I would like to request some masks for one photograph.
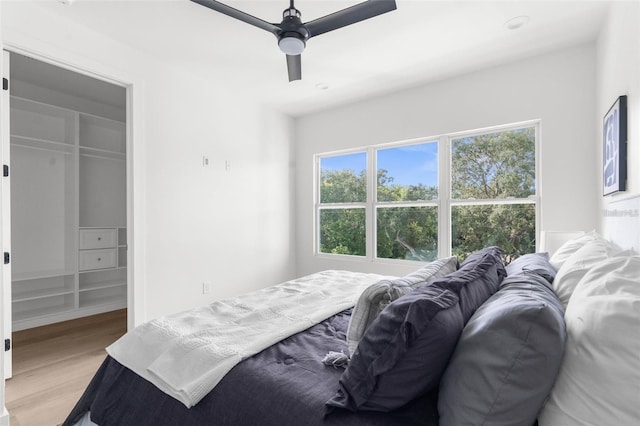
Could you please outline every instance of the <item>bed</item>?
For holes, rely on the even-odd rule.
[[[622,246],[594,232],[575,233],[552,253],[531,253],[504,265],[499,247],[486,247],[461,261],[449,257],[432,262],[401,278],[342,271],[324,271],[233,299],[156,320],[134,329],[108,349],[109,354],[63,425],[137,426],[150,425],[498,425],[635,425],[640,418],[640,338],[640,263],[637,240],[625,239]],[[629,216],[638,224],[637,197],[609,207],[628,224]],[[615,225],[607,224],[609,233],[616,234]]]

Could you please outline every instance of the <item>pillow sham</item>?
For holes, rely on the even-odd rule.
[[[561,362],[566,337],[563,307],[545,279],[539,275],[525,272],[511,275],[504,279],[499,290],[476,311],[465,327],[440,383],[438,405],[441,426],[452,426],[478,424],[489,425],[532,425],[552,386]]]
[[[640,414],[639,396],[640,392],[640,341],[637,334],[640,329],[640,256],[616,256],[607,259],[597,264],[580,280],[566,309],[567,341],[564,357],[549,399],[538,417],[540,426],[553,426],[604,425],[608,424],[625,425],[637,424]]]
[[[433,281],[432,285],[451,290],[459,296],[459,304],[465,325],[478,307],[482,305],[490,296],[498,290],[500,284],[506,275],[506,271],[501,257],[502,249],[495,247],[489,247],[470,254],[463,262],[458,270],[444,277]]]
[[[424,393],[436,387],[463,328],[462,316],[459,308],[457,295],[449,290],[426,284],[399,298],[387,306],[372,323],[365,333],[339,382],[339,388],[336,393],[326,404],[327,414],[337,407],[349,410],[391,411],[402,406]]]
[[[414,272],[403,277],[392,279],[384,279],[368,287],[360,296],[353,310],[347,332],[347,342],[350,355],[354,354],[358,343],[371,323],[386,306],[393,301],[413,290],[418,286],[432,281],[437,278],[442,277],[456,270],[458,266],[457,257],[453,256],[431,262]]]
[[[592,266],[610,257],[614,246],[602,239],[595,239],[588,242],[567,258],[560,269],[559,269],[553,284],[553,288],[566,309],[573,292],[581,278],[587,273]]]
[[[515,259],[508,265],[506,267],[507,276],[515,275],[524,272],[530,272],[542,276],[550,284],[554,281],[557,271],[549,262],[549,254],[545,252],[541,252],[539,253],[533,253],[525,254]]]
[[[591,232],[587,232],[576,238],[567,241],[558,248],[550,258],[550,262],[555,269],[559,270],[566,260],[579,249],[587,243],[594,240],[604,240],[599,234],[592,230]]]

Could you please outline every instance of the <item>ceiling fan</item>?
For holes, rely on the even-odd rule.
[[[312,37],[371,18],[396,9],[395,0],[369,0],[306,23],[302,23],[300,11],[294,7],[294,0],[290,0],[290,6],[283,11],[283,19],[281,23],[270,23],[215,0],[190,0],[201,5],[270,32],[276,36],[281,51],[286,54],[289,81],[301,80],[301,55],[306,45],[306,41]]]

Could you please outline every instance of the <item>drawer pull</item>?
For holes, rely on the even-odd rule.
[[[97,239],[98,241],[102,241],[100,240],[103,238],[99,237]]]
[[[101,258],[99,257],[98,256],[97,261],[101,261]]]

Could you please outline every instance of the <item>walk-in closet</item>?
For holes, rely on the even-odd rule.
[[[124,87],[22,55],[10,53],[10,152],[11,206],[12,328],[16,331],[52,323],[125,308],[127,304],[127,242],[126,91]]]

